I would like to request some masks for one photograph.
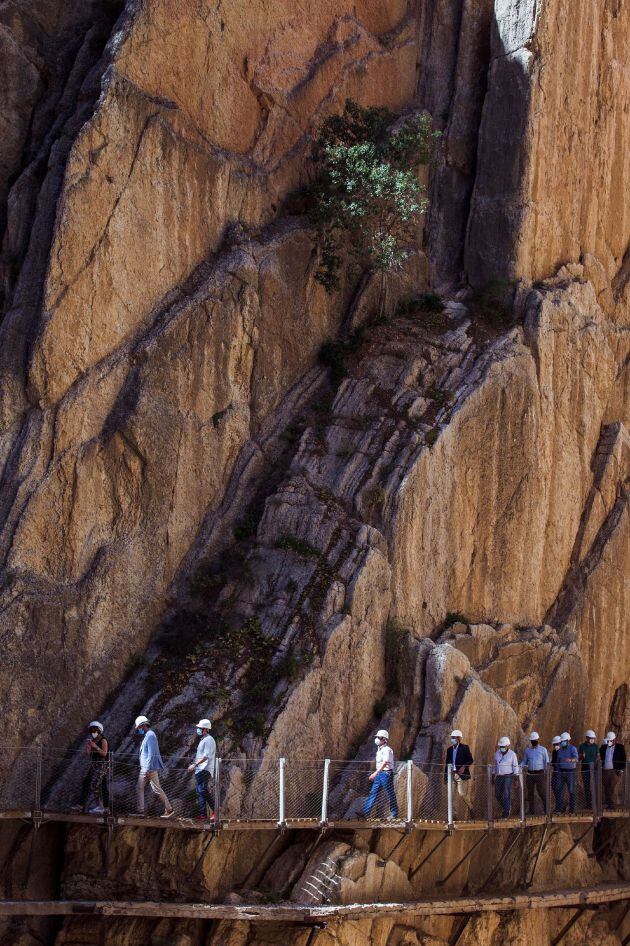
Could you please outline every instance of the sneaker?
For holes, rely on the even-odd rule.
[[[166,810],[160,817],[164,819],[167,819],[172,817],[175,815],[175,811],[172,807],[170,810]]]

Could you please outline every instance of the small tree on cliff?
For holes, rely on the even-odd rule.
[[[399,268],[409,254],[420,216],[426,212],[427,204],[424,187],[418,179],[418,168],[429,161],[433,139],[440,134],[432,131],[429,117],[414,115],[396,121],[396,116],[386,108],[363,108],[347,100],[343,114],[328,118],[322,126],[313,152],[319,171],[312,189],[310,217],[315,229],[315,241],[319,251],[319,266],[316,277],[330,293],[339,288],[339,272],[345,259],[364,270],[385,273]]]

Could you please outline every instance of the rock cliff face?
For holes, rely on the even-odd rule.
[[[177,760],[190,746],[190,724],[202,712],[214,718],[224,756],[369,758],[372,726],[387,725],[396,753],[420,763],[441,762],[445,737],[454,724],[466,732],[478,759],[489,759],[500,729],[522,746],[528,731],[614,727],[629,738],[630,462],[629,66],[630,8],[619,0],[427,0],[296,5],[162,0],[70,4],[0,3],[0,39],[6,94],[0,169],[4,316],[0,324],[1,438],[0,705],[8,743],[68,743],[97,712],[123,751],[135,712],[150,709],[166,753]],[[221,898],[234,891],[298,898],[304,880],[327,855],[337,864],[342,902],[419,898],[456,864],[468,841],[455,836],[422,872],[415,871],[434,842],[419,831],[399,845],[393,831],[320,841],[289,836],[269,855],[266,838],[220,838],[212,845],[184,833],[119,831],[106,857],[97,835],[82,827],[48,835],[36,857],[25,827],[1,834],[5,894],[155,898]],[[309,144],[319,123],[350,97],[362,103],[427,109],[444,135],[429,176],[431,207],[424,233],[405,270],[389,280],[385,322],[375,319],[377,286],[350,278],[332,298],[317,284],[308,222],[282,212],[286,195],[309,179]],[[309,940],[310,946],[550,942],[570,916],[566,910],[460,919],[338,922]],[[305,944],[309,931],[179,922],[71,920],[61,927],[12,923],[0,943],[237,945]],[[598,828],[599,854],[589,859],[585,841],[556,866],[573,842],[568,828],[551,832],[536,875],[540,887],[585,886],[627,875],[628,828]],[[617,945],[628,931],[614,909],[582,916],[565,941]],[[442,890],[481,888],[492,852],[509,842],[489,837]],[[521,885],[537,854],[534,834],[507,856],[493,883],[506,891]],[[341,378],[316,362],[322,341],[354,330]],[[435,286],[449,302],[439,315],[397,303]],[[494,279],[516,280],[508,305],[482,306],[479,291]]]

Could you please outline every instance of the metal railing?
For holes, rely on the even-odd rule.
[[[599,761],[589,768],[582,765],[571,771],[548,769],[540,774],[521,769],[510,777],[494,776],[491,765],[471,765],[469,778],[461,779],[451,766],[397,762],[393,771],[371,779],[375,768],[372,762],[235,757],[216,760],[213,770],[197,777],[181,764],[168,765],[155,776],[140,778],[137,755],[110,752],[107,760],[93,761],[83,752],[38,747],[11,751],[11,773],[0,786],[0,812],[29,812],[34,816],[83,812],[122,818],[141,815],[155,817],[172,808],[176,818],[214,820],[215,824],[270,822],[282,825],[299,822],[324,823],[364,820],[369,824],[436,824],[450,826],[473,821],[491,825],[502,818],[516,819],[522,822],[561,819],[565,816],[598,818],[616,811],[630,814],[630,764],[606,771]]]

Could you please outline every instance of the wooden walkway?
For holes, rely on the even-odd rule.
[[[32,821],[38,824],[58,822],[110,827],[132,827],[170,829],[200,832],[233,831],[276,831],[282,828],[289,830],[320,830],[324,828],[343,831],[387,829],[449,832],[498,830],[540,826],[546,823],[561,824],[589,824],[595,820],[592,814],[582,813],[573,815],[529,816],[523,821],[516,817],[491,821],[484,820],[456,821],[450,826],[446,821],[389,819],[345,820],[322,822],[317,819],[288,819],[281,824],[273,820],[221,820],[218,825],[208,821],[200,821],[190,818],[163,819],[159,817],[124,815],[109,817],[105,815],[27,810],[0,810],[0,820],[13,820]],[[630,809],[617,809],[603,812],[602,819],[621,819],[630,817]]]
[[[205,920],[231,920],[235,921],[316,924],[342,918],[367,919],[391,915],[417,916],[446,915],[461,915],[488,912],[594,906],[630,899],[630,883],[620,884],[609,883],[587,889],[579,888],[509,895],[494,895],[406,902],[308,906],[298,904],[250,905],[191,903],[69,900],[63,901],[24,901],[8,900],[0,901],[0,916],[74,916],[175,918]]]

